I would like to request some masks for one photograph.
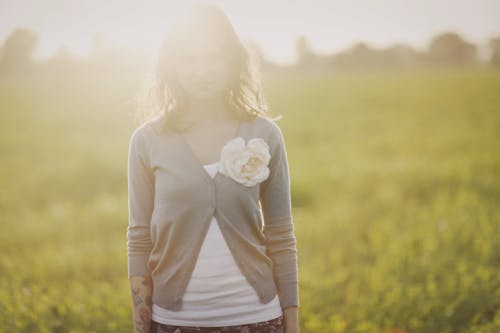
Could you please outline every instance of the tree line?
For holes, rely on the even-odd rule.
[[[426,50],[420,51],[405,43],[396,43],[386,48],[377,49],[364,42],[354,43],[350,48],[337,52],[325,55],[316,54],[311,48],[308,39],[303,36],[298,38],[295,45],[298,60],[292,65],[280,65],[265,58],[261,49],[257,43],[249,42],[248,45],[253,49],[260,59],[263,70],[290,68],[305,70],[310,69],[327,70],[337,68],[355,68],[378,67],[396,68],[418,66],[440,66],[489,65],[496,66],[500,65],[500,37],[492,37],[486,46],[488,54],[485,60],[479,56],[479,45],[466,40],[457,33],[449,31],[441,33],[431,39]],[[109,72],[118,69],[135,70],[140,71],[148,55],[130,50],[114,49],[105,44],[99,35],[94,36],[92,50],[86,58],[76,58],[64,45],[51,57],[42,61],[35,61],[34,57],[39,41],[38,35],[35,31],[24,28],[18,28],[10,33],[0,47],[0,77],[7,77],[29,75],[40,73],[61,74],[86,72],[91,69]]]

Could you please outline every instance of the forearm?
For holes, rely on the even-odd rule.
[[[291,217],[267,221],[269,224],[264,227],[264,232],[266,236],[266,252],[273,262],[274,279],[277,287],[282,308],[296,307],[299,305],[298,274],[298,264],[296,240],[293,231],[293,226]]]
[[[285,324],[285,333],[299,333],[298,311],[298,307],[288,307],[283,309],[283,313]]]
[[[130,283],[132,299],[134,323],[135,333],[150,333],[152,310],[152,300],[153,284],[150,276],[130,276]]]

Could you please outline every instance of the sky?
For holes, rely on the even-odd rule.
[[[276,62],[291,63],[296,60],[295,41],[300,36],[306,36],[313,51],[324,54],[341,51],[361,41],[375,48],[383,48],[395,43],[405,43],[419,50],[425,50],[431,38],[440,32],[451,31],[459,33],[467,40],[484,46],[492,36],[500,36],[500,0],[347,0],[343,1],[329,0],[311,0],[305,1],[287,0],[255,0],[249,1],[227,0],[204,1],[218,5],[227,15],[242,39],[254,41],[260,45],[266,57]],[[104,40],[119,46],[135,47],[148,52],[155,52],[171,23],[183,15],[190,5],[200,2],[195,0],[144,0],[140,1],[118,0],[31,0],[0,0],[0,43],[16,28],[30,28],[37,32],[40,41],[34,58],[41,59],[50,57],[62,46],[68,47],[72,54],[84,56],[91,51],[93,37],[99,33]]]

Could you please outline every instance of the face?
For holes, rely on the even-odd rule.
[[[212,38],[195,36],[197,37],[190,39],[180,56],[176,64],[176,73],[179,83],[190,98],[195,99],[209,99],[221,96],[226,90],[228,85],[229,67],[225,58],[217,42]]]

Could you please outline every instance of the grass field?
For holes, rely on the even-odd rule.
[[[491,333],[500,331],[500,84],[500,69],[438,69],[434,70],[343,73],[265,77],[265,91],[272,113],[285,116],[278,122],[284,133],[289,157],[292,182],[295,231],[298,240],[300,277],[300,320],[302,333],[351,332],[462,332]],[[127,201],[126,164],[129,135],[137,125],[132,118],[137,82],[132,79],[111,81],[101,77],[98,81],[53,79],[0,84],[0,332],[132,332],[131,301],[127,275],[126,251]]]

